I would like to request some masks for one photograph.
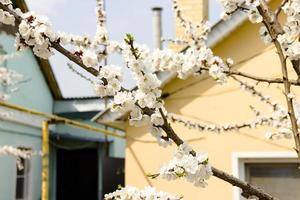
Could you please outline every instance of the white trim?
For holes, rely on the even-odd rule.
[[[29,165],[28,181],[27,182],[28,186],[27,184],[27,196],[28,200],[34,199],[32,198],[33,196],[33,189],[36,187],[33,187],[34,183],[33,181],[34,171],[33,169],[34,163],[32,159],[31,157],[28,161]]]
[[[33,164],[32,157],[29,159],[25,159],[24,172],[24,186],[23,184],[24,190],[24,198],[21,199],[24,200],[31,200],[32,198],[32,192],[33,186],[32,188],[33,182],[33,168],[32,170]],[[17,182],[18,174],[17,176],[18,170],[16,166],[16,168],[15,175],[16,173],[15,180],[14,195],[14,199],[16,199],[17,186]],[[24,145],[20,144],[21,145],[16,145],[17,148],[25,148],[34,151],[33,147],[31,145],[29,146]]]
[[[276,163],[283,162],[287,163],[292,162],[292,163],[297,162],[297,156],[296,152],[288,151],[290,152],[236,152],[232,153],[232,172],[234,176],[240,179],[245,180],[245,164],[248,163]],[[240,195],[241,193],[240,189],[237,187],[233,187],[234,198],[232,199],[237,200],[243,200]]]

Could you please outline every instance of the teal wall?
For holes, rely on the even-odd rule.
[[[28,81],[17,86],[18,90],[14,92],[8,102],[44,112],[52,113],[53,100],[52,96],[37,62],[33,54],[30,50],[26,50],[19,53],[19,56],[7,61],[7,67],[14,70],[23,75],[23,78]],[[0,121],[0,146],[5,145],[9,145],[17,147],[23,146],[32,148],[34,150],[40,151],[41,147],[41,129],[9,122]],[[14,199],[15,195],[16,171],[16,158],[9,156],[2,156],[0,159],[0,200],[9,200]],[[33,200],[39,200],[40,196],[40,185],[41,181],[40,177],[41,167],[41,156],[35,156],[31,159],[30,164],[31,169],[30,180],[32,188],[29,188],[29,193]],[[0,44],[6,53],[15,53],[14,41],[14,37],[3,32],[0,32]]]
[[[109,139],[114,141],[110,144],[109,151],[109,156],[114,157],[121,158],[125,158],[126,139],[111,137],[113,136],[108,136],[108,140]],[[118,131],[116,132],[122,135],[125,135],[125,133],[120,131]],[[109,128],[107,129],[112,131],[115,129]]]
[[[39,151],[41,146],[41,142],[40,131],[39,129],[21,125],[14,123],[0,121],[0,146],[9,145],[16,147],[29,147],[34,150]],[[16,173],[16,159],[11,156],[2,156],[0,159],[0,199],[7,200],[11,200],[15,195]],[[30,176],[31,188],[29,188],[29,192],[33,200],[38,200],[40,196],[40,186],[41,178],[40,180],[41,162],[41,156],[33,156],[30,162]]]
[[[53,98],[37,62],[33,54],[29,49],[20,53],[20,56],[8,61],[7,65],[9,69],[12,69],[20,73],[24,76],[24,79],[29,79],[31,80],[18,86],[18,90],[14,93],[12,95],[8,102],[32,109],[48,113],[53,113]],[[41,127],[33,127],[5,121],[0,121],[0,146],[9,145],[17,147],[21,146],[25,147],[29,147],[37,151],[41,150]],[[9,156],[2,156],[0,159],[0,200],[12,200],[15,196],[16,170],[16,158]],[[34,156],[31,160],[31,172],[30,176],[31,188],[29,188],[32,200],[39,200],[41,192],[41,156]],[[64,125],[52,126],[52,130],[58,133],[65,134],[69,134],[77,137],[95,139],[105,139],[104,135],[97,133]],[[52,144],[50,146],[50,199],[55,200],[56,184],[56,146]],[[108,156],[124,158],[125,150],[125,140],[111,137],[107,137],[111,141],[109,148]],[[6,52],[11,53],[15,52],[14,43],[14,37],[0,32],[0,44]],[[104,154],[104,145],[94,143],[94,148],[97,148],[99,152],[99,170],[101,170],[102,165],[101,158]],[[86,120],[77,120],[88,124],[102,128],[105,127]],[[101,177],[99,175],[99,191],[102,191]]]
[[[52,112],[53,103],[53,99],[44,77],[36,60],[32,52],[29,49],[18,53],[21,55],[8,61],[7,64],[8,68],[14,70],[23,75],[25,80],[29,80],[30,81],[18,85],[18,90],[12,94],[12,98],[7,101],[15,104],[20,105],[37,110],[50,113]],[[14,37],[3,32],[0,35],[0,44],[7,53],[15,53],[14,41]]]
[[[40,128],[35,128],[14,123],[1,121],[0,124],[0,146],[5,145],[11,145],[16,147],[20,146],[29,147],[38,152],[41,148],[41,132]],[[0,200],[5,199],[10,199],[15,196],[16,165],[16,158],[9,156],[0,157]],[[39,200],[40,196],[41,170],[41,156],[34,156],[31,161],[31,184],[30,193],[32,197],[32,200]],[[93,139],[105,139],[104,135],[93,132],[64,125],[56,125],[54,131],[62,134],[67,134],[78,137]],[[56,188],[56,153],[57,147],[52,141],[50,144],[50,162],[49,166],[50,174],[50,181],[49,186],[50,200],[55,200]],[[109,156],[124,158],[125,146],[125,140],[108,137],[108,140],[111,141],[109,148]],[[104,144],[100,144],[95,142],[90,142],[89,147],[97,148],[99,153],[99,172],[102,168],[102,163],[101,158],[105,153],[105,149]],[[69,147],[74,148],[79,144],[77,143],[73,145],[72,142],[62,142],[60,148]],[[99,173],[99,192],[102,191],[102,180],[101,173]],[[103,128],[103,126],[87,121],[81,121],[89,124]],[[86,144],[87,142],[82,142]]]

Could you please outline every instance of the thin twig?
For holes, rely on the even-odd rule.
[[[290,0],[283,0],[280,5],[275,12],[276,19],[278,20],[278,17],[282,10],[282,7]]]
[[[261,189],[248,183],[233,176],[225,172],[214,167],[212,167],[213,176],[214,176],[220,179],[229,183],[233,186],[234,186],[238,187],[242,189],[244,195],[255,196],[262,200],[278,200],[278,199],[265,192]],[[164,125],[163,123],[162,128],[166,133],[169,138],[173,140],[173,141],[177,146],[182,145],[184,141],[177,135],[170,124],[167,120],[167,118],[164,114],[162,110],[160,109],[161,116],[162,116],[164,120]],[[193,149],[190,153],[193,155],[196,155],[196,153]]]
[[[260,199],[263,200],[278,200],[278,199],[265,192],[261,189],[257,187],[253,186],[248,183],[233,176],[225,172],[214,167],[212,167],[212,171],[214,176],[218,178],[242,189],[243,193],[241,194],[245,196],[246,197],[250,197],[245,195],[256,196]],[[163,108],[159,108],[159,111],[164,121],[164,124],[159,127],[163,129],[166,134],[168,139],[170,139],[178,146],[184,143],[184,139],[183,141],[176,133],[172,127],[162,109]],[[127,35],[127,40],[125,40],[129,46],[130,44],[131,50],[136,60],[138,59],[138,55],[136,53],[137,49],[134,46],[134,41],[132,37],[128,37],[131,35]],[[153,114],[153,110],[147,107],[143,108],[136,103],[137,106],[146,114],[150,116]],[[196,156],[196,151],[192,150],[190,152],[191,155]]]
[[[213,175],[229,183],[234,186],[236,186],[242,189],[244,194],[246,193],[247,194],[256,196],[260,199],[265,200],[275,200],[277,199],[273,197],[262,190],[256,187],[251,185],[246,182],[239,179],[233,176],[214,167],[212,167]],[[92,68],[90,68],[84,65],[79,57],[73,54],[64,48],[57,42],[53,42],[52,41],[51,46],[52,47],[80,66],[87,71],[92,74],[96,76],[98,75],[98,71]],[[176,145],[180,145],[184,142],[175,132],[168,121],[162,110],[160,108],[160,112],[164,120],[164,125],[162,126],[163,130],[164,130],[169,138],[173,140]],[[16,26],[18,26],[22,20],[20,16],[18,16],[15,12],[11,10],[1,3],[0,4],[0,9],[2,9],[6,11],[15,16],[16,20]],[[193,149],[190,153],[193,155],[196,155],[196,153]],[[135,55],[136,58],[138,58],[138,55]]]
[[[234,75],[243,77],[247,78],[260,82],[265,82],[271,84],[273,83],[282,84],[284,83],[283,79],[279,78],[271,78],[256,76],[248,73],[242,72],[235,70],[230,69],[226,71],[224,71],[225,74],[230,75]],[[290,84],[298,86],[300,85],[300,81],[296,80],[289,80]],[[201,70],[208,71],[209,71],[209,68],[207,67],[202,67]]]
[[[277,50],[278,55],[280,59],[283,80],[285,93],[286,103],[287,101],[288,113],[290,118],[295,144],[295,149],[297,153],[299,161],[300,163],[300,137],[298,129],[297,120],[294,109],[293,103],[293,99],[288,97],[288,93],[289,95],[291,91],[291,84],[289,81],[287,67],[286,58],[283,52],[281,45],[277,39],[277,35],[280,34],[281,27],[273,27],[276,26],[280,26],[280,25],[277,20],[274,16],[274,13],[270,10],[268,6],[264,0],[260,0],[261,3],[258,9],[259,12],[263,18],[264,23],[268,29],[270,36],[273,38],[273,42]]]

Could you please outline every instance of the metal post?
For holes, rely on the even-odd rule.
[[[161,43],[162,35],[162,25],[161,16],[162,8],[158,7],[154,7],[153,9],[152,7],[153,19],[153,40],[154,48],[157,49],[162,49],[162,41]]]
[[[49,120],[47,120],[42,122],[42,183],[41,192],[42,200],[49,200]]]

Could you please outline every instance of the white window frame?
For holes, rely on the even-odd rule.
[[[33,170],[32,169],[33,165],[31,157],[30,159],[26,160],[25,161],[26,164],[28,168],[28,171],[26,175],[25,175],[24,188],[24,198],[22,199],[17,199],[16,196],[17,178],[18,177],[17,173],[17,169],[16,168],[15,182],[15,186],[14,199],[19,200],[28,200],[32,199],[32,194],[31,190]],[[20,146],[22,145],[16,147],[19,148],[24,148],[33,150],[32,149],[34,148],[26,146]]]
[[[234,176],[242,180],[245,180],[246,176],[245,171],[245,164],[252,163],[297,163],[297,156],[296,152],[288,151],[290,152],[236,152],[232,153],[232,172]],[[244,200],[244,199],[241,195],[242,190],[237,187],[233,187],[233,199],[236,200]]]

